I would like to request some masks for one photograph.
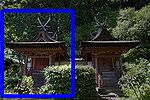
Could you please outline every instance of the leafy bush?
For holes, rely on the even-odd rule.
[[[19,93],[20,94],[24,94],[33,93],[32,88],[33,90],[33,83],[32,76],[24,76],[23,75],[22,80],[20,85],[19,83],[17,87],[15,87],[15,92]]]
[[[70,65],[63,65],[59,66],[47,67],[45,70],[45,85],[41,87],[40,92],[41,93],[53,93],[58,94],[62,93],[65,94],[69,94],[71,91],[70,86],[71,88],[71,78],[70,69],[71,71]],[[76,94],[75,98],[72,99],[76,100],[95,100],[97,98],[96,91],[95,86],[96,88],[95,77],[95,71],[92,67],[79,65],[77,66],[76,67],[76,72],[75,70],[76,75],[75,80],[76,78]]]
[[[126,95],[133,100],[134,99],[145,100],[149,100],[150,96],[150,91],[149,93],[150,89],[150,68],[149,64],[150,64],[147,60],[142,59],[140,60],[139,60],[135,63],[130,64],[126,64],[127,70],[126,68],[127,72],[125,72],[125,74],[121,77],[120,82],[119,82],[122,89],[125,94]]]
[[[76,89],[77,87],[76,92],[76,94],[77,100],[79,99],[80,100],[82,99],[83,100],[83,99],[88,100],[95,100],[97,97],[96,88],[95,90],[96,86],[95,75],[95,71],[92,67],[88,66],[83,66],[79,65],[77,66],[76,67]]]
[[[20,68],[20,66],[16,64],[11,64],[10,69],[6,70],[4,73],[4,81],[5,85],[4,83],[5,90],[10,90],[14,89],[14,88],[21,80],[21,75],[19,74]]]
[[[42,87],[40,91],[42,93],[56,93],[54,94],[59,93],[70,93],[70,86],[71,88],[70,83],[70,67],[66,65],[62,66],[55,66],[51,67],[51,66],[46,68],[44,71],[45,73],[44,72],[45,78],[45,85],[43,86]]]
[[[11,93],[11,94],[14,93],[32,93],[32,89],[33,83],[32,78],[31,76],[27,77],[28,76],[22,76],[20,72],[21,72],[21,66],[18,64],[11,64],[7,70],[5,70],[4,75],[4,81],[5,93],[8,93],[6,94]]]

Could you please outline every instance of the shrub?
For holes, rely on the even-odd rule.
[[[21,83],[17,85],[19,86],[15,87],[15,92],[19,93],[20,94],[26,94],[33,93],[32,88],[33,90],[33,83],[32,76],[23,76],[22,79]]]
[[[11,64],[9,69],[7,70],[5,70],[4,75],[4,81],[5,85],[4,83],[5,90],[10,90],[14,89],[14,88],[21,80],[21,75],[19,74],[20,70],[20,65],[15,64]]]
[[[88,66],[83,66],[79,65],[77,66],[76,67],[76,89],[77,87],[76,91],[76,95],[77,99],[76,97],[77,100],[79,99],[79,100],[83,99],[88,100],[95,100],[95,99],[97,95],[95,87],[96,88],[95,73],[95,71],[92,67]]]
[[[45,74],[45,85],[41,87],[40,92],[41,93],[52,93],[59,94],[61,93],[65,94],[69,94],[71,91],[70,86],[71,88],[71,78],[70,69],[71,71],[70,65],[63,65],[59,66],[48,67],[43,71],[45,71],[44,76]],[[76,96],[72,99],[77,100],[95,100],[97,97],[96,88],[95,90],[96,85],[95,80],[95,71],[92,67],[88,66],[85,66],[80,65],[76,66],[76,72],[75,70],[76,75],[75,80],[76,78]]]
[[[150,73],[150,69],[149,62],[146,60],[143,59],[139,60],[135,63],[130,64],[126,64],[127,70],[126,68],[127,72],[125,72],[125,74],[121,77],[119,82],[122,89],[125,95],[129,96],[129,98],[133,100],[133,99],[142,100],[149,100],[150,96],[150,75],[149,77]]]
[[[63,93],[68,94],[66,93],[70,93],[70,67],[66,65],[62,66],[55,66],[51,67],[51,66],[46,68],[44,71],[45,79],[45,85],[43,86],[42,87],[40,91],[40,92],[45,93],[54,93],[56,94],[61,93],[61,94]]]

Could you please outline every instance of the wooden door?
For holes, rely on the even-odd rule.
[[[42,70],[49,65],[49,59],[47,58],[35,58],[34,65],[33,63],[34,67],[33,65],[34,71],[41,71]]]
[[[110,57],[102,57],[104,58],[99,58],[98,60],[98,64],[99,72],[108,71],[112,71],[113,66],[112,63],[112,58]]]

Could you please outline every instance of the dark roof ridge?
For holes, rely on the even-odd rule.
[[[100,26],[98,30],[96,36],[90,41],[118,41],[118,39],[112,36],[108,31],[105,26]]]
[[[43,31],[39,31],[38,34],[30,41],[37,42],[56,42],[56,40],[52,39],[48,34],[47,32]]]

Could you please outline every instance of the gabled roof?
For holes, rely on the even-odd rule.
[[[37,26],[40,27],[39,31],[35,37],[30,41],[35,42],[56,42],[55,38],[54,40],[52,36],[49,35],[56,35],[55,34],[54,30],[52,30],[52,32],[49,32],[48,29],[50,26],[47,26],[51,19],[49,16],[49,18],[45,24],[42,23],[39,17],[38,16],[38,21],[40,25],[41,26]],[[50,33],[51,34],[49,34],[49,33]]]
[[[27,55],[28,56],[29,54],[34,55],[32,54],[36,55],[40,54],[45,56],[46,55],[50,55],[51,53],[56,54],[54,55],[60,54],[65,57],[69,55],[67,55],[67,50],[64,42],[60,41],[56,41],[54,38],[56,37],[54,36],[57,36],[56,32],[48,32],[46,28],[49,28],[49,26],[46,26],[50,20],[49,18],[48,21],[43,25],[39,19],[39,22],[41,26],[38,27],[41,27],[37,33],[35,37],[33,37],[33,39],[27,42],[28,41],[24,42],[9,42],[5,43],[6,45],[6,47],[13,49],[18,52],[24,55]],[[47,53],[42,53],[45,52]]]
[[[81,56],[83,56],[84,57],[86,53],[95,53],[96,51],[100,53],[101,52],[105,52],[107,55],[108,51],[110,53],[117,52],[115,53],[119,52],[123,53],[123,52],[127,51],[131,48],[135,47],[136,46],[141,42],[137,41],[120,41],[116,38],[112,36],[109,32],[110,31],[107,31],[106,27],[101,25],[100,27],[99,25],[99,30],[97,31],[95,36],[89,41],[82,41],[81,44]]]
[[[118,41],[118,39],[112,36],[107,30],[105,26],[99,26],[99,28],[96,34],[96,36],[90,41]]]
[[[7,47],[12,48],[10,49],[21,48],[33,48],[31,47],[36,48],[42,48],[40,47],[44,48],[48,48],[46,47],[52,48],[56,48],[54,47],[59,48],[59,47],[62,48],[65,52],[66,50],[65,43],[61,41],[57,41],[51,38],[48,33],[43,30],[39,31],[38,33],[31,41],[27,42],[11,42],[5,43]]]
[[[100,27],[99,25],[99,29],[94,37],[89,41],[82,41],[81,45],[82,49],[86,47],[94,47],[109,46],[130,46],[128,45],[132,46],[131,45],[134,47],[139,44],[139,41],[120,41],[116,38],[112,36],[109,32],[110,31],[107,31],[106,27],[101,25]]]
[[[40,49],[40,48],[45,49],[49,48],[49,50],[55,48],[60,48],[64,54],[64,55],[68,55],[66,53],[66,48],[65,43],[61,41],[57,41],[53,39],[49,36],[48,32],[44,31],[45,30],[40,30],[37,34],[31,41],[27,42],[9,42],[5,43],[6,45],[6,47],[10,48],[15,50],[18,49],[18,52],[22,53],[22,49],[26,49],[24,48],[28,49],[29,52],[31,48]]]

